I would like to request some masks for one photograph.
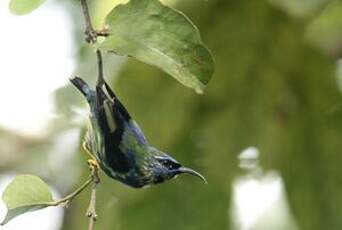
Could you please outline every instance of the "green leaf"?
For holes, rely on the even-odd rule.
[[[44,0],[11,0],[9,6],[9,8],[12,14],[18,15],[22,15],[27,14],[31,12],[37,8],[46,1]]]
[[[3,194],[3,200],[7,207],[8,211],[6,216],[1,225],[5,224],[13,218],[21,214],[32,211],[44,208],[50,206],[53,201],[52,196],[47,185],[42,181],[39,177],[31,175],[17,175],[14,179],[6,188]]]
[[[208,83],[214,71],[214,62],[212,56],[202,41],[198,30],[190,20],[182,13],[164,5],[157,0],[131,0],[126,4],[122,4],[115,7],[106,18],[106,25],[108,28],[109,35],[104,42],[99,44],[99,47],[120,54],[134,57],[141,61],[158,67],[175,78],[185,86],[193,88],[199,93],[203,92],[204,88]]]

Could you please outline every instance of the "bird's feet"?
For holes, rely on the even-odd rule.
[[[85,141],[83,141],[82,146],[82,147],[87,154],[92,158],[94,158],[92,153],[91,153],[89,149],[90,149],[90,148],[87,142]]]
[[[99,169],[99,165],[96,159],[94,158],[90,158],[92,159],[88,159],[87,161],[90,169],[93,170],[93,169],[98,170]]]
[[[87,160],[88,162],[89,167],[92,171],[93,169],[97,170],[99,169],[99,165],[97,161],[91,152],[90,153],[89,147],[85,141],[82,144],[82,146],[85,151],[90,157],[91,158]]]

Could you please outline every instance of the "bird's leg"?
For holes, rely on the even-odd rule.
[[[90,157],[90,159],[88,159],[88,164],[91,171],[91,178],[93,183],[92,187],[91,196],[90,202],[88,208],[86,212],[86,216],[90,218],[89,227],[89,229],[92,229],[92,227],[97,218],[96,209],[95,210],[96,194],[96,187],[100,180],[98,175],[99,165],[97,161],[91,152],[90,153],[89,147],[88,147],[86,142],[85,141],[81,144],[83,148]]]
[[[89,205],[86,212],[86,216],[90,218],[89,224],[89,228],[87,229],[93,229],[94,222],[96,221],[97,217],[96,210],[95,205],[96,207],[96,188],[98,183],[100,183],[100,179],[98,175],[99,165],[97,161],[93,155],[90,151],[86,141],[85,140],[82,144],[83,148],[90,157],[90,159],[88,159],[88,164],[91,171],[91,178],[92,184],[91,197]]]
[[[90,157],[91,158],[87,160],[88,162],[88,164],[91,170],[94,168],[97,170],[98,168],[99,170],[99,165],[96,159],[91,152],[90,152],[88,147],[85,141],[82,144],[82,146],[85,151]]]

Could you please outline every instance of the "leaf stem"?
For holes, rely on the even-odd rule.
[[[52,202],[48,205],[55,206],[61,205],[66,206],[79,194],[94,180],[91,176],[86,182],[73,192],[65,197],[55,201]]]

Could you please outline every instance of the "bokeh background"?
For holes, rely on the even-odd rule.
[[[200,29],[204,41],[211,50],[216,60],[216,71],[204,95],[198,95],[159,70],[132,59],[109,54],[105,56],[105,74],[118,95],[145,132],[149,142],[170,153],[182,163],[199,171],[207,177],[208,185],[188,176],[182,176],[168,183],[140,190],[131,189],[102,175],[98,193],[97,211],[99,216],[95,229],[108,230],[209,230],[294,230],[335,230],[342,229],[342,96],[342,16],[342,2],[338,0],[211,0],[207,1],[195,0],[178,1],[169,0],[164,2],[186,13]],[[95,82],[96,70],[94,50],[83,42],[83,21],[77,0],[49,1],[30,15],[18,17],[9,14],[6,0],[0,4],[0,25],[2,29],[0,40],[0,190],[4,187],[16,173],[27,173],[39,175],[50,185],[57,198],[69,193],[85,180],[89,172],[86,161],[87,157],[79,147],[85,131],[88,108],[82,98],[68,82],[68,78],[76,74],[91,82]],[[82,193],[67,209],[51,208],[19,216],[2,229],[35,229],[86,229],[88,221],[84,215],[89,199],[89,191]],[[105,14],[120,1],[114,0],[91,1],[91,13],[97,26],[101,26]],[[5,208],[1,205],[0,214],[4,216]]]

